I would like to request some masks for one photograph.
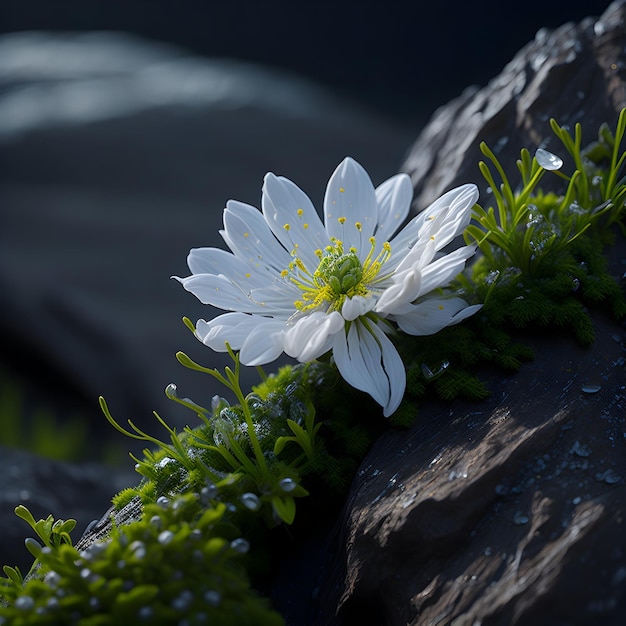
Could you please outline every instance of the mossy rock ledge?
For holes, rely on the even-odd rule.
[[[393,625],[621,625],[626,614],[626,421],[625,327],[599,312],[591,312],[596,339],[589,348],[581,348],[568,336],[538,331],[524,334],[536,358],[511,377],[494,376],[489,380],[490,398],[483,402],[422,407],[417,424],[408,433],[389,431],[376,442],[355,478],[338,532],[337,545],[321,595],[321,611],[315,623],[331,626],[363,623]],[[577,121],[591,133],[603,123],[613,124],[625,102],[626,5],[616,1],[598,18],[589,18],[578,24],[567,24],[551,32],[543,30],[484,89],[472,89],[437,111],[414,145],[402,169],[410,173],[416,190],[416,206],[424,206],[452,185],[478,179],[479,141],[498,148],[497,156],[513,178],[518,148],[559,150],[548,128],[551,116],[572,128]],[[620,232],[608,254],[611,274],[623,282],[626,268],[626,240]]]
[[[626,328],[599,310],[590,312],[596,339],[590,347],[581,347],[569,334],[545,330],[525,331],[524,339],[535,351],[535,359],[513,375],[484,372],[491,396],[482,402],[424,402],[415,425],[407,430],[390,429],[380,436],[356,472],[343,512],[331,532],[332,520],[324,524],[325,531],[302,542],[263,589],[286,623],[295,626],[410,625],[621,625],[626,611]],[[579,120],[590,134],[604,122],[612,126],[625,105],[626,2],[613,2],[602,16],[540,33],[484,89],[469,89],[456,100],[438,110],[422,132],[402,169],[410,173],[416,190],[416,207],[422,207],[453,185],[478,180],[479,141],[495,146],[501,163],[514,165],[520,147],[557,149],[547,142],[550,117],[572,126]],[[78,541],[79,550],[90,550],[112,529],[144,514],[137,499],[117,511],[110,511]],[[610,273],[619,279],[626,271],[626,238],[617,231],[614,245],[607,251]],[[263,623],[281,623],[278,615]]]

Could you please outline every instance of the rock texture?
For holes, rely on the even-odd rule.
[[[94,463],[84,464],[63,463],[39,457],[24,451],[0,446],[0,475],[2,479],[0,491],[0,565],[19,566],[25,574],[34,560],[24,546],[24,538],[35,535],[25,523],[14,514],[15,507],[24,504],[38,520],[51,514],[56,519],[77,519],[77,526],[72,535],[75,540],[83,532],[91,521],[101,516],[114,494],[124,488],[138,483],[140,477],[131,469],[117,469]]]
[[[425,406],[411,432],[388,432],[377,442],[363,464],[354,483],[340,531],[335,556],[321,594],[321,612],[315,624],[348,626],[353,624],[489,626],[622,624],[626,611],[626,422],[625,327],[600,314],[593,315],[597,341],[585,350],[568,337],[545,333],[527,337],[537,358],[512,377],[494,376],[490,382],[491,398],[482,403]],[[470,91],[437,112],[417,141],[405,166],[411,173],[420,207],[454,184],[476,179],[480,140],[498,148],[504,163],[514,164],[519,147],[550,146],[548,118],[554,116],[562,123],[582,122],[589,133],[605,121],[614,125],[619,109],[626,105],[624,65],[626,4],[612,4],[600,19],[568,24],[552,33],[540,32],[485,89]],[[626,240],[619,234],[618,243],[610,252],[612,273],[622,276],[626,261]]]

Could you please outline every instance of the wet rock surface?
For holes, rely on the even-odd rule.
[[[554,333],[526,334],[522,338],[534,348],[537,357],[514,376],[493,375],[489,383],[491,397],[482,403],[430,404],[422,409],[417,423],[409,432],[388,432],[375,444],[354,481],[334,552],[321,592],[321,612],[314,623],[329,625],[371,624],[384,625],[567,625],[621,624],[626,611],[626,418],[625,327],[600,313],[592,314],[597,339],[590,348],[581,348],[571,338]],[[478,145],[482,139],[497,150],[503,164],[514,164],[520,147],[557,149],[549,140],[548,117],[556,117],[560,124],[580,121],[590,134],[605,121],[614,127],[619,109],[626,105],[624,86],[625,6],[622,2],[611,5],[602,17],[540,34],[485,89],[467,93],[437,112],[418,139],[404,168],[411,172],[420,206],[455,184],[477,179]],[[617,278],[625,272],[626,242],[620,233],[615,247],[609,251],[612,272]]]

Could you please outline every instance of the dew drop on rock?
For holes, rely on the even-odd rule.
[[[622,479],[620,475],[612,469],[609,469],[604,472],[596,474],[596,480],[610,484],[614,484],[619,483]]]
[[[546,150],[540,148],[536,150],[535,157],[539,165],[546,170],[552,171],[560,169],[562,167],[563,163],[562,159],[556,155]]]
[[[590,456],[591,452],[589,447],[582,445],[577,439],[570,449],[569,453],[581,457],[586,457]]]
[[[581,386],[581,390],[585,393],[589,394],[593,394],[598,392],[602,389],[600,385],[590,384],[585,384]]]
[[[527,524],[529,520],[528,516],[525,515],[521,512],[519,511],[515,513],[513,520],[514,524],[518,525],[522,525]]]

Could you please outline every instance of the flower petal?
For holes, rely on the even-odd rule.
[[[291,260],[289,252],[277,242],[263,216],[260,211],[249,205],[231,199],[227,204],[223,217],[224,229],[221,233],[225,241],[236,256],[256,268],[270,268],[277,274],[288,266]]]
[[[396,410],[402,399],[406,384],[406,375],[403,363],[396,349],[381,329],[374,325],[365,325],[357,320],[351,324],[347,333],[336,333],[333,344],[333,357],[341,375],[351,386],[368,393],[384,408],[384,414],[387,418]]]
[[[257,320],[257,326],[251,330],[241,347],[240,354],[241,363],[248,366],[262,365],[273,361],[279,357],[283,352],[284,337],[287,326],[283,321],[269,319],[266,321]]]
[[[375,297],[370,296],[355,296],[351,298],[346,298],[343,304],[341,314],[344,319],[348,321],[351,321],[365,314],[373,309],[376,303]]]
[[[395,315],[394,318],[401,330],[412,335],[431,335],[450,325],[456,324],[477,312],[483,305],[469,305],[462,298],[455,297],[451,298],[430,298],[405,308],[406,312],[400,315]]]
[[[419,297],[426,294],[434,289],[445,286],[459,274],[463,271],[467,259],[475,253],[476,247],[472,245],[459,248],[450,253],[443,256],[429,264],[428,266],[421,270],[421,283],[418,295],[415,297]]]
[[[233,254],[219,248],[195,248],[190,250],[187,261],[189,268],[194,275],[201,274],[209,274],[224,275],[224,271],[228,271],[228,278],[234,283],[239,284],[244,291],[267,285],[268,280],[272,280],[273,276],[269,276],[265,268],[261,271],[252,267]]]
[[[273,325],[277,322],[271,318],[264,317],[237,312],[230,312],[218,316],[210,321],[198,320],[196,324],[196,335],[200,341],[214,350],[220,352],[226,351],[225,344],[227,341],[233,350],[240,350],[245,341],[251,332],[258,327],[265,324]]]
[[[378,222],[378,205],[374,188],[370,178],[361,165],[348,156],[336,169],[329,181],[326,190],[324,201],[324,209],[325,225],[328,235],[342,241],[346,250],[352,247],[356,248],[358,254],[363,262],[371,247],[369,240],[373,234]]]
[[[466,184],[448,191],[410,221],[390,242],[393,254],[393,259],[397,264],[403,259],[404,255],[420,241],[428,240],[433,235],[436,239],[436,250],[439,250],[462,232],[471,219],[471,211],[478,198],[478,190],[475,184]]]
[[[284,347],[284,352],[302,362],[306,362],[317,358],[330,350],[332,336],[342,330],[345,322],[341,315],[336,310],[328,314],[316,311],[299,319],[285,334]]]
[[[419,270],[415,269],[409,269],[393,277],[393,282],[381,295],[375,307],[375,311],[380,314],[392,314],[401,307],[417,299],[420,290],[421,280],[421,275]]]
[[[296,249],[300,258],[313,270],[317,267],[319,260],[315,255],[315,250],[322,249],[329,244],[329,239],[322,223],[310,199],[298,186],[288,179],[268,173],[264,180],[262,196],[262,208],[265,219],[275,235],[289,252]]]
[[[413,194],[412,184],[407,174],[401,173],[385,181],[375,189],[379,209],[378,220],[378,226],[374,234],[377,240],[377,245],[380,246],[391,238],[406,218],[409,212]]]
[[[249,293],[245,292],[241,287],[235,284],[223,275],[205,274],[195,274],[185,278],[173,277],[181,283],[186,290],[192,293],[204,304],[208,304],[224,310],[237,311],[248,313],[273,313],[267,309],[264,302],[252,300]]]

